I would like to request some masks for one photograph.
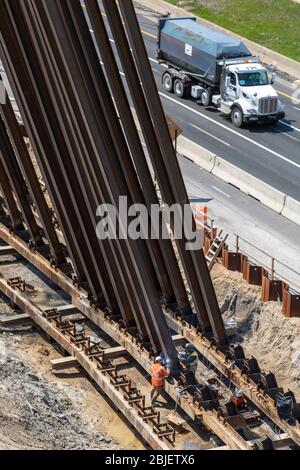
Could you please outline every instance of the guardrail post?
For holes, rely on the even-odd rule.
[[[271,279],[274,280],[275,270],[275,260],[272,256],[271,272]]]
[[[239,235],[236,235],[236,252],[239,253]]]

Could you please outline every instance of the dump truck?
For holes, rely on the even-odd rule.
[[[245,123],[258,122],[276,122],[285,116],[284,108],[273,85],[275,78],[275,72],[271,73],[262,65],[259,57],[253,56],[243,42],[239,39],[215,30],[211,27],[200,24],[195,17],[179,18],[164,17],[159,19],[158,30],[158,41],[157,58],[160,63],[165,64],[165,70],[162,76],[162,83],[165,90],[181,98],[189,98],[206,107],[213,106],[219,109],[221,113],[231,118],[234,125],[239,128]]]

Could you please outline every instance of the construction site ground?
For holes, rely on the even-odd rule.
[[[123,421],[121,415],[113,405],[89,379],[83,371],[76,368],[68,369],[54,375],[51,371],[51,360],[62,357],[63,353],[57,345],[51,343],[41,330],[34,326],[12,326],[8,328],[0,326],[0,403],[0,449],[24,448],[49,449],[139,449],[146,448],[129,424]],[[42,309],[55,308],[70,303],[68,296],[54,285],[49,282],[25,260],[17,256],[1,256],[0,271],[5,278],[11,278],[17,275],[25,278],[26,282],[38,289],[33,301]],[[159,398],[157,407],[160,411],[162,420],[166,420],[171,415],[175,415],[178,421],[185,421],[183,430],[176,438],[176,448],[211,448],[217,444],[212,439],[213,435],[194,423],[177,408],[175,403],[169,400],[166,395]],[[117,359],[118,369],[124,371],[147,397],[149,405],[151,387],[149,379],[144,370],[128,356]],[[106,347],[116,346],[111,339],[89,321],[87,334],[101,336],[101,346]],[[20,313],[5,297],[0,296],[0,318]]]
[[[41,330],[33,326],[18,326],[0,329],[0,449],[144,449],[143,445],[133,431],[123,421],[121,415],[117,412],[83,371],[73,368],[55,375],[51,371],[50,360],[62,357],[62,352],[49,342]],[[66,304],[67,300],[65,293],[52,286],[47,285],[32,271],[32,278],[28,279],[28,263],[19,260],[12,263],[14,257],[1,258],[0,269],[2,274],[12,277],[26,273],[27,281],[38,287],[38,295],[35,299],[41,307],[49,305],[49,299],[53,307]],[[1,295],[0,300],[0,316],[15,315],[16,309]]]
[[[69,369],[52,374],[50,360],[62,357],[62,351],[33,325],[0,328],[0,449],[144,449],[145,447],[129,424],[125,422],[113,405],[89,379],[83,371],[76,368]],[[281,306],[275,302],[264,304],[260,301],[260,289],[245,283],[240,274],[227,271],[220,264],[213,268],[213,277],[218,297],[225,319],[233,318],[238,322],[239,332],[233,340],[242,343],[247,353],[255,355],[264,368],[275,372],[281,386],[290,387],[299,399],[300,366],[299,339],[300,319],[286,319],[281,313]],[[23,276],[38,289],[34,302],[43,308],[56,307],[69,303],[68,296],[54,285],[50,285],[28,262],[13,256],[1,257],[0,272],[6,277]],[[189,419],[177,410],[176,415],[178,420],[185,418],[184,429],[176,436],[176,449],[207,449],[222,445],[218,439],[201,426],[191,423]],[[149,398],[150,388],[149,377],[128,357],[118,358],[119,365],[140,387],[142,392]],[[166,395],[160,398],[158,406],[164,420],[173,415],[176,405]],[[0,317],[15,315],[18,310],[2,296],[0,302]],[[214,377],[214,372],[201,365],[198,371],[198,377],[205,380]],[[251,438],[255,439],[265,432],[265,424],[251,429]],[[103,346],[114,346],[111,339],[101,334]],[[89,323],[90,333],[100,333]]]

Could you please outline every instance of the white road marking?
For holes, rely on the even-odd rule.
[[[300,108],[296,107],[297,106],[292,106],[293,108],[294,109],[298,111],[300,111]]]
[[[298,139],[295,137],[287,133],[283,133],[282,135],[291,139],[300,143],[300,139]]]
[[[148,57],[150,61],[160,65],[161,66],[165,68],[168,68],[168,65],[163,63],[161,63],[157,60],[153,58],[149,57]]]
[[[228,198],[230,198],[232,197],[217,187],[215,186],[213,186],[211,187],[220,193],[224,195]]]
[[[283,121],[279,120],[278,122],[279,122],[287,127],[288,127],[299,132],[300,132],[300,129],[293,126]]]
[[[160,96],[168,100],[173,102],[195,114],[209,121],[231,133],[236,135],[242,139],[243,139],[270,153],[280,159],[287,162],[295,167],[300,168],[300,164],[299,164],[280,154],[257,142],[238,132],[233,129],[228,127],[223,124],[196,110],[163,93],[159,92]]]
[[[207,135],[221,143],[231,148],[232,146],[228,143],[221,139],[206,131],[193,124],[189,123],[188,123],[190,126],[194,128]]]

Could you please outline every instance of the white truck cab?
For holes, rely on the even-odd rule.
[[[259,63],[259,58],[253,59],[248,62],[239,63],[235,60],[223,62],[223,72],[220,92],[222,94],[212,96],[212,102],[220,111],[226,115],[230,115],[233,123],[236,127],[240,127],[246,122],[276,122],[285,117],[284,108],[279,99],[278,95],[273,86],[274,76],[270,79],[267,69]]]

